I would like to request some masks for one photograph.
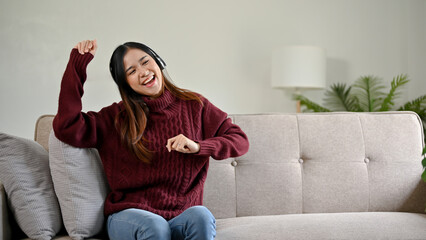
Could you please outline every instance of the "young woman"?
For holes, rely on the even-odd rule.
[[[58,112],[53,122],[53,126],[56,137],[66,143],[78,147],[98,149],[111,190],[105,201],[104,212],[107,217],[107,228],[110,239],[213,239],[215,235],[215,218],[206,207],[202,207],[203,188],[206,178],[210,156],[217,160],[244,155],[248,150],[249,145],[247,137],[239,127],[231,122],[227,115],[199,94],[176,87],[171,81],[165,68],[166,64],[152,49],[140,43],[130,42],[118,46],[111,57],[110,66],[111,74],[119,89],[123,101],[104,108],[97,112],[82,113],[81,98],[83,94],[83,85],[86,79],[86,67],[94,57],[97,49],[97,40],[87,40],[77,44],[71,53],[69,62],[62,79]]]

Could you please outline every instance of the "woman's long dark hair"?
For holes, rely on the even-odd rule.
[[[181,99],[186,100],[194,100],[202,104],[200,97],[195,93],[178,87],[173,84],[165,68],[166,64],[151,48],[143,44],[135,42],[127,42],[117,47],[113,53],[110,62],[110,70],[112,77],[117,85],[123,101],[124,109],[116,116],[115,125],[120,134],[122,140],[126,145],[129,150],[135,154],[137,158],[146,163],[151,163],[153,152],[148,149],[145,145],[146,141],[143,136],[147,123],[149,111],[141,95],[133,90],[128,84],[125,72],[123,58],[129,49],[139,49],[150,55],[156,62],[162,71],[164,82],[163,87],[167,88],[172,94]]]

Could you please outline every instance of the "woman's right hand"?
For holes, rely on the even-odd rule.
[[[74,48],[78,50],[80,54],[84,55],[84,54],[90,52],[94,57],[97,49],[97,43],[96,39],[94,40],[85,40],[78,43]]]

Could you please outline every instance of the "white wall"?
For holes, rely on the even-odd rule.
[[[88,68],[88,80],[83,100],[84,110],[96,110],[120,99],[108,70],[109,57],[116,46],[127,41],[140,41],[152,47],[167,62],[169,72],[177,85],[201,93],[227,113],[295,112],[295,103],[290,99],[292,93],[270,88],[270,56],[275,48],[290,44],[306,44],[324,47],[327,52],[327,83],[340,82],[351,83],[361,75],[373,74],[382,77],[389,83],[394,75],[407,72],[412,80],[402,98],[403,102],[425,94],[426,81],[426,2],[422,0],[413,1],[381,0],[340,0],[306,1],[260,0],[256,1],[238,0],[201,1],[197,0],[173,1],[158,0],[154,1],[115,1],[93,0],[88,1],[22,0],[0,0],[0,131],[32,139],[36,119],[43,114],[52,114],[56,112],[60,82],[72,47],[80,40],[97,38],[99,47],[95,58]],[[323,91],[312,91],[304,93],[316,101],[322,101]]]

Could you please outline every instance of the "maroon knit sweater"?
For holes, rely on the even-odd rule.
[[[154,100],[143,98],[149,109],[148,123],[143,136],[149,141],[147,147],[155,153],[151,164],[145,164],[127,149],[115,127],[114,121],[117,114],[124,108],[122,102],[116,103],[102,109],[98,112],[81,113],[82,107],[81,98],[83,94],[83,85],[86,79],[86,67],[93,58],[92,54],[88,53],[81,55],[73,48],[61,85],[58,112],[53,122],[53,126],[56,137],[64,142],[77,147],[98,149],[111,190],[105,201],[104,214],[108,215],[129,208],[136,208],[146,210],[161,215],[166,219],[170,219],[178,215],[188,208],[195,205],[202,205],[203,188],[207,173],[210,156],[217,160],[244,155],[248,150],[249,145],[247,137],[239,127],[231,122],[226,113],[217,108],[206,99],[202,97],[203,105],[195,101],[187,101],[177,98],[167,90],[158,98]],[[185,154],[174,151],[168,152],[166,147],[167,139],[182,134],[200,144],[200,151],[196,154]]]

